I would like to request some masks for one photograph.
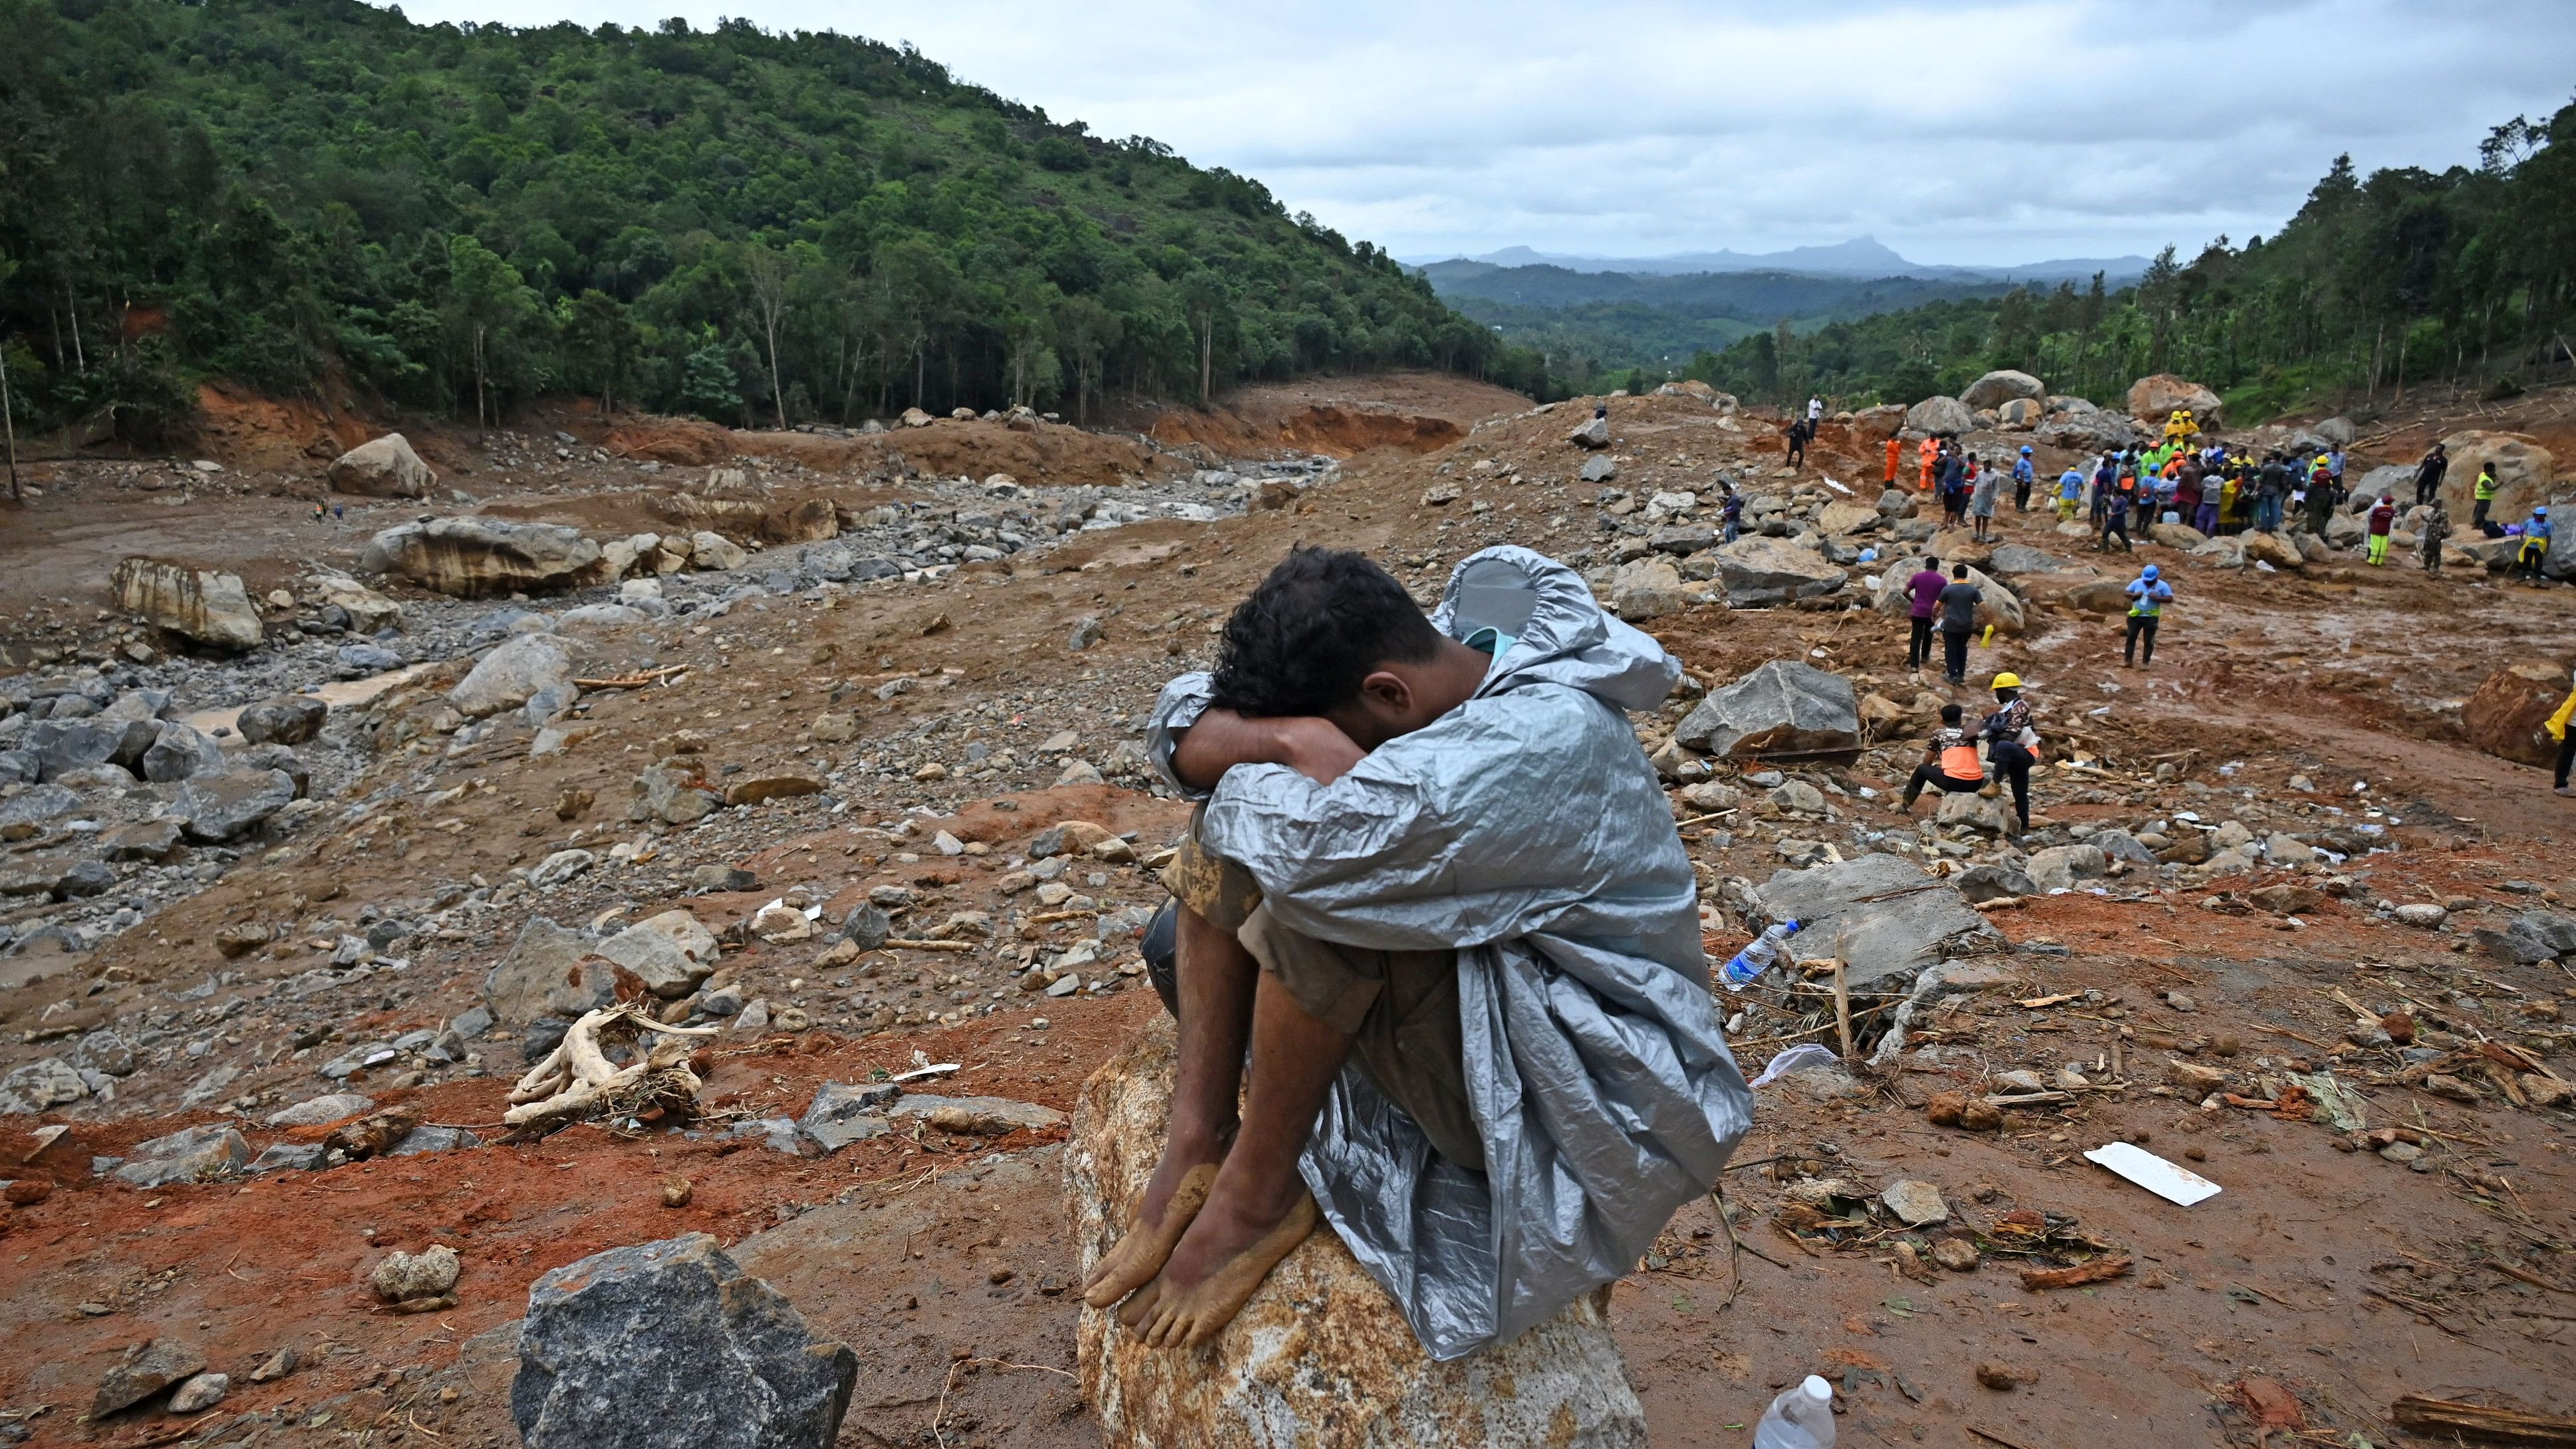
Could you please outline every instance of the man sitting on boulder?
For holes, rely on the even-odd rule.
[[[1446,1360],[1514,1336],[1630,1270],[1678,1206],[1708,1189],[1749,1123],[1750,1099],[1712,1014],[1692,871],[1658,780],[1622,712],[1656,707],[1681,671],[1653,639],[1605,614],[1575,573],[1530,551],[1503,546],[1465,559],[1428,620],[1398,582],[1359,553],[1298,549],[1229,618],[1215,673],[1175,679],[1156,706],[1149,744],[1168,774],[1205,801],[1166,877],[1178,900],[1178,1066],[1165,1152],[1124,1235],[1094,1267],[1084,1295],[1155,1346],[1197,1345],[1215,1337],[1321,1217],[1398,1304],[1428,1351]]]

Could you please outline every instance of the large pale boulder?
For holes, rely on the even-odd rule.
[[[524,634],[511,639],[485,655],[449,693],[448,702],[469,719],[480,718],[516,707],[546,690],[568,691],[573,689],[574,672],[571,655],[562,637],[549,634]]]
[[[1905,418],[1905,428],[1918,434],[1949,435],[1962,435],[1975,430],[1977,424],[1972,412],[1960,399],[1937,395],[1923,400],[1909,408]]]
[[[1690,601],[1683,591],[1684,582],[1671,559],[1658,554],[1621,565],[1611,580],[1608,603],[1621,619],[1631,623],[1640,623],[1678,611]]]
[[[1861,748],[1861,724],[1855,690],[1847,679],[1796,660],[1775,660],[1708,694],[1677,726],[1673,738],[1685,747],[1721,756],[1776,758],[1850,754]]]
[[[402,624],[403,612],[400,604],[342,574],[325,571],[316,574],[310,582],[326,604],[339,607],[348,615],[352,632],[371,635],[390,627],[397,628]]]
[[[1281,1261],[1231,1325],[1203,1350],[1187,1352],[1143,1346],[1107,1312],[1084,1309],[1076,1334],[1081,1386],[1109,1449],[1356,1449],[1403,1445],[1475,1445],[1488,1449],[1644,1449],[1646,1422],[1604,1311],[1606,1294],[1588,1295],[1511,1341],[1446,1363],[1429,1358],[1392,1301],[1327,1225]],[[1064,1152],[1067,1197],[1082,1271],[1087,1272],[1127,1225],[1162,1149],[1175,1057],[1172,1028],[1159,1019],[1086,1082]]]
[[[673,909],[648,918],[598,943],[597,954],[627,969],[654,995],[668,1000],[686,997],[712,974],[718,958],[718,938],[687,910]]]
[[[2296,571],[2302,569],[2306,561],[2302,552],[2286,535],[2256,531],[2237,536],[2242,543],[2244,557],[2250,562],[2264,562],[2277,569]]]
[[[2047,396],[2044,384],[2038,379],[2024,372],[2006,369],[1988,372],[1969,385],[1959,396],[1959,401],[1970,410],[2000,409],[2006,402],[2016,400],[2042,400]]]
[[[2079,397],[2064,396],[2048,398],[2046,414],[2035,430],[2035,439],[2042,444],[2078,451],[2089,451],[2134,445],[2142,440],[2145,432],[2127,418]]]
[[[2462,708],[2462,727],[2470,743],[2480,750],[2506,759],[2537,766],[2554,764],[2557,746],[2542,726],[2571,691],[2571,671],[2554,665],[2528,662],[2506,666],[2489,675]]]
[[[1998,427],[2003,430],[2026,430],[2036,426],[2042,421],[2044,415],[2041,402],[2030,398],[2018,398],[2005,401],[1997,409]]]
[[[2127,405],[2130,416],[2159,428],[2178,409],[2191,409],[2196,421],[2206,428],[2218,421],[2222,405],[2219,396],[2209,388],[2172,374],[2156,374],[2137,379],[2127,394]]]
[[[1749,534],[1709,552],[1732,608],[1763,607],[1830,593],[1842,587],[1849,575],[1816,552],[1784,539]]]
[[[2481,466],[2492,464],[2499,494],[2490,509],[2490,518],[2499,523],[2518,522],[2527,517],[2532,505],[2547,503],[2554,474],[2554,455],[2527,434],[2474,430],[2453,434],[2443,440],[2451,460],[2440,492],[2454,519],[2454,527],[2466,533],[2474,505],[2474,485]],[[2399,494],[2401,500],[2412,501],[2411,483]]]
[[[438,476],[417,454],[402,434],[392,432],[352,448],[335,459],[328,469],[329,486],[336,492],[370,497],[411,499],[424,497]]]
[[[240,578],[233,574],[192,570],[174,564],[128,556],[115,567],[109,583],[118,608],[153,626],[223,650],[248,650],[261,644],[265,632]]]
[[[1840,535],[1875,531],[1886,518],[1877,507],[1868,504],[1839,500],[1826,505],[1820,510],[1817,522],[1818,529],[1826,534]]]
[[[1857,411],[1853,416],[1851,426],[1855,437],[1865,440],[1882,443],[1903,428],[1908,410],[1903,405],[1881,404]]]
[[[473,517],[450,517],[400,525],[377,534],[367,546],[359,571],[371,575],[394,573],[436,592],[462,597],[555,590],[586,581],[602,557],[599,545],[568,526]]]

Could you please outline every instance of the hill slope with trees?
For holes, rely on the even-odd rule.
[[[2168,247],[2134,287],[2023,289],[1835,322],[1805,335],[1784,324],[1700,355],[1678,372],[1757,400],[1787,402],[1820,391],[1851,403],[1913,400],[1955,391],[1987,369],[2011,367],[2045,378],[2053,390],[2112,403],[2142,374],[2180,372],[2223,393],[2232,419],[2251,420],[2294,408],[2393,396],[2414,382],[2481,383],[2502,394],[2543,376],[2563,377],[2572,361],[2568,317],[2576,275],[2576,104],[2539,123],[2518,117],[2492,130],[2476,164],[2435,172],[2404,166],[2358,176],[2347,157],[2338,158],[2280,233],[2234,246],[2223,236],[2185,263]]]
[[[194,381],[218,375],[279,395],[367,396],[462,417],[494,417],[537,393],[576,392],[734,423],[851,419],[905,408],[1034,404],[1082,414],[1108,394],[1200,400],[1232,380],[1424,365],[1539,391],[1540,363],[1452,310],[1379,249],[1287,212],[1260,184],[1137,137],[1113,142],[972,86],[912,50],[834,34],[769,34],[737,21],[708,34],[671,20],[654,30],[425,25],[349,0],[0,0],[0,325],[22,428],[110,416],[127,437],[148,438],[185,420]]]

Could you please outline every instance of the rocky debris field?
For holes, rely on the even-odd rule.
[[[2565,806],[2473,703],[2505,663],[2553,667],[2560,592],[2359,566],[2330,539],[2268,568],[2142,541],[2178,587],[2153,669],[2123,670],[2104,593],[2129,567],[2008,506],[1989,545],[1941,533],[1877,485],[1869,420],[1829,421],[1802,471],[1785,464],[1779,420],[1681,388],[1619,399],[1590,439],[1591,401],[1486,417],[1436,452],[1369,452],[1338,466],[1172,469],[1155,483],[1048,487],[986,477],[792,481],[746,457],[663,467],[680,497],[751,502],[763,520],[827,498],[830,538],[766,540],[739,514],[730,568],[674,556],[624,462],[563,493],[431,516],[565,528],[600,549],[633,544],[610,578],[463,600],[360,569],[366,542],[417,517],[378,512],[285,578],[207,549],[185,571],[238,577],[264,642],[234,654],[110,618],[42,634],[55,657],[7,679],[0,859],[12,888],[0,1010],[6,1331],[48,1348],[0,1367],[0,1437],[41,1442],[512,1443],[522,1363],[582,1361],[539,1279],[590,1255],[712,1234],[691,1272],[765,1279],[816,1341],[847,1345],[845,1437],[917,1445],[1101,1443],[1082,1398],[1061,1143],[1085,1081],[1160,1014],[1135,948],[1187,807],[1151,776],[1140,729],[1159,683],[1206,660],[1224,611],[1295,541],[1367,548],[1430,600],[1465,553],[1508,540],[1568,558],[1691,671],[1681,696],[1634,722],[1698,867],[1712,957],[1797,914],[1788,966],[1718,1001],[1749,1077],[1775,1065],[1736,1168],[1612,1293],[1607,1317],[1656,1442],[1743,1438],[1777,1386],[1826,1373],[1853,1442],[2095,1443],[2106,1413],[2159,1442],[2415,1442],[2392,1422],[2402,1394],[2565,1414],[2576,880],[2557,868]],[[2044,745],[2029,831],[1995,798],[1899,799],[1936,711],[2004,667],[2028,680]],[[1910,670],[1881,586],[1923,551],[1977,564],[1995,626],[1959,692]],[[1717,480],[1746,493],[1747,538],[1716,541]],[[2122,1172],[2175,1186],[2177,1168],[2220,1189],[2183,1206]]]

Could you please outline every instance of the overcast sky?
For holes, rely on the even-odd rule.
[[[412,19],[649,24],[676,13],[703,27],[730,13],[771,29],[830,29],[914,44],[957,76],[1112,137],[1148,134],[1197,161],[1257,177],[1288,205],[1412,260],[1529,245],[1544,251],[1633,256],[1708,249],[1767,250],[1872,235],[1918,262],[2013,264],[2055,257],[2139,254],[2276,230],[2339,151],[2361,166],[2472,164],[2487,129],[2519,112],[2545,118],[2576,92],[2576,0],[2167,0],[2152,6],[2088,0],[2011,3],[1688,3],[1648,0],[1251,4],[1186,0],[901,4],[862,0],[410,0]]]

